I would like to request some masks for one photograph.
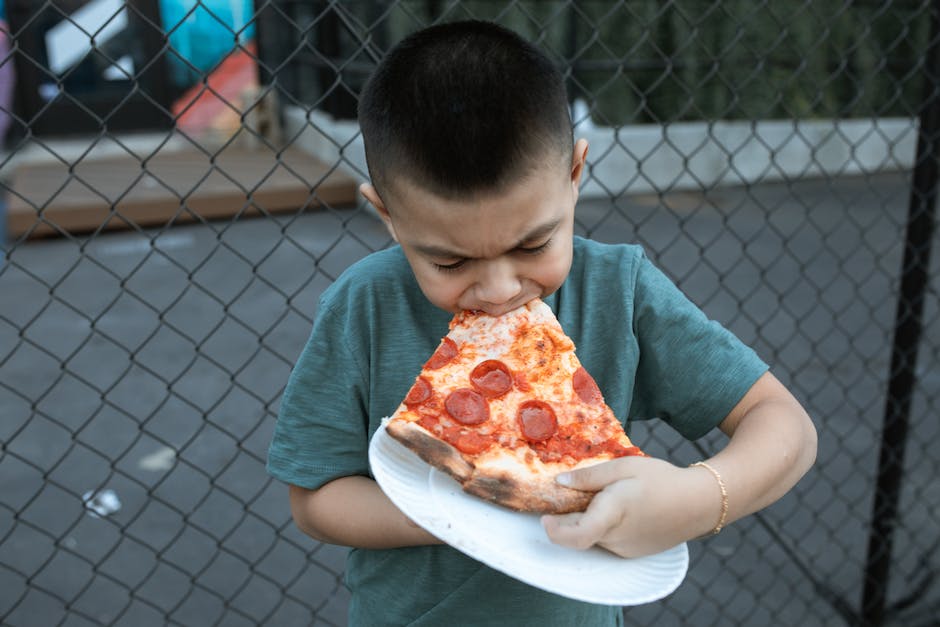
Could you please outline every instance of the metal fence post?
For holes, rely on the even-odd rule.
[[[940,0],[934,0],[930,6],[931,26],[924,62],[924,99],[919,118],[919,130],[909,203],[899,297],[897,307],[887,396],[862,598],[862,620],[865,627],[879,627],[884,623],[894,530],[896,525],[911,401],[916,381],[915,370],[922,329],[922,315],[935,219],[936,204],[940,179]]]

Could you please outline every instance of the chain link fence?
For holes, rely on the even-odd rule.
[[[20,0],[8,2],[0,46],[0,120],[7,137],[0,167],[7,230],[0,265],[0,620],[5,625],[344,625],[347,596],[341,583],[345,550],[311,541],[292,526],[285,487],[267,478],[263,466],[282,388],[311,327],[319,294],[354,260],[392,243],[354,191],[366,172],[353,112],[358,91],[377,59],[402,36],[435,21],[475,17],[496,20],[539,42],[567,71],[577,136],[590,140],[589,168],[577,214],[578,233],[601,240],[638,242],[694,301],[752,345],[808,408],[820,432],[819,462],[784,500],[707,541],[690,543],[691,569],[678,591],[659,602],[625,610],[628,625],[937,625],[940,528],[940,305],[935,220],[940,113],[940,3],[926,0],[836,2],[727,0],[511,2],[401,1],[397,2]],[[650,453],[684,465],[721,445],[715,438],[691,445],[657,425],[637,425],[632,436]]]

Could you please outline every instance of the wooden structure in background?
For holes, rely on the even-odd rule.
[[[331,205],[350,205],[356,202],[357,181],[347,173],[330,166],[299,150],[288,150],[278,155],[267,149],[254,150],[233,145],[214,155],[198,151],[160,153],[143,161],[132,156],[80,160],[75,164],[57,163],[28,164],[17,167],[7,195],[8,231],[9,237],[50,235],[134,227],[150,227],[197,220],[227,218],[237,214],[296,212],[325,203]]]

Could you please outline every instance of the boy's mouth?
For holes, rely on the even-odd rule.
[[[482,313],[494,317],[498,317],[523,306],[532,299],[528,299],[521,302],[514,302],[508,305],[495,307],[473,309],[469,309],[470,313],[478,314]]]

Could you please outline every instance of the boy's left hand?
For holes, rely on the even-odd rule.
[[[580,490],[599,490],[585,512],[542,516],[542,524],[552,542],[581,550],[597,545],[623,557],[638,557],[663,551],[708,531],[720,515],[720,495],[711,476],[676,466],[660,459],[644,457],[625,457],[568,473],[570,481],[563,484]]]
[[[719,522],[730,523],[773,503],[791,489],[811,466],[816,456],[816,432],[811,420],[799,403],[771,373],[765,372],[718,426],[730,439],[721,451],[706,461],[724,479],[717,481],[711,470],[701,467],[681,468],[660,459],[644,457],[624,457],[568,473],[570,481],[564,485],[578,489],[599,490],[584,513],[543,516],[542,523],[550,539],[560,545],[581,549],[598,545],[624,557],[637,557],[664,551],[682,542],[708,534]],[[722,515],[723,501],[728,509]]]

